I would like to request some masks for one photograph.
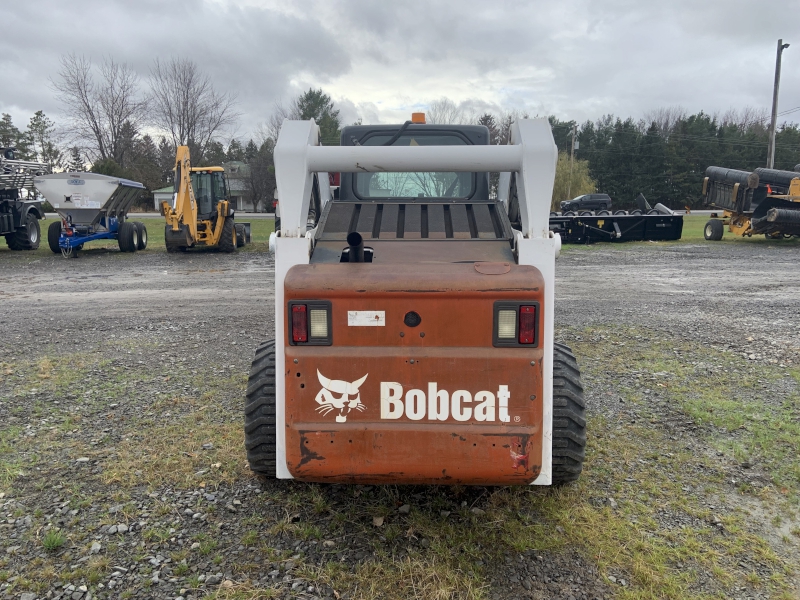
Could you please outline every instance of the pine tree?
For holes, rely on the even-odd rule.
[[[27,160],[34,160],[36,157],[31,155],[30,146],[30,141],[25,133],[22,132],[14,125],[10,114],[4,113],[0,119],[0,146],[5,148],[12,147],[16,148],[16,155],[18,159]]]
[[[320,89],[310,89],[299,97],[296,101],[293,117],[303,120],[313,119],[320,128],[320,137],[323,144],[338,144],[340,139],[341,121],[339,115],[339,110],[335,109],[331,97]]]
[[[47,164],[51,170],[59,168],[62,164],[65,158],[61,150],[58,148],[55,137],[55,124],[39,109],[29,121],[27,132],[27,137],[30,142],[30,155],[38,161]]]
[[[176,154],[176,149],[171,142],[163,136],[159,139],[158,150],[158,164],[162,186],[172,182],[173,178],[173,170],[175,166]]]
[[[86,166],[80,149],[78,146],[74,146],[69,149],[69,158],[65,166],[66,170],[70,172],[81,172],[85,170]]]
[[[244,149],[239,141],[235,139],[232,139],[229,145],[227,150],[226,155],[228,161],[243,161],[245,156],[244,153]]]

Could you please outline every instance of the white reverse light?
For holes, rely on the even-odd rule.
[[[516,335],[516,317],[517,311],[512,309],[508,310],[498,310],[498,331],[497,335],[498,339],[515,339]]]
[[[328,311],[323,309],[310,309],[310,336],[313,338],[328,338]]]

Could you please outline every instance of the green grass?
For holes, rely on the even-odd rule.
[[[237,251],[242,252],[268,252],[269,235],[274,231],[274,223],[273,219],[261,218],[247,219],[243,216],[240,221],[251,223],[251,243]],[[136,213],[131,213],[128,220],[139,221],[145,224],[148,232],[148,244],[147,249],[141,252],[146,253],[165,252],[164,235],[165,221],[161,218],[137,218]],[[49,225],[56,219],[47,219],[39,221],[42,236],[40,246],[37,250],[28,252],[12,252],[4,243],[0,243],[0,254],[7,254],[6,258],[15,257],[28,260],[54,256],[47,243],[47,232]],[[115,240],[99,240],[87,243],[79,254],[90,256],[109,251],[119,252],[119,246]],[[120,253],[120,257],[131,257],[131,254]],[[197,252],[205,252],[210,251],[198,247]]]
[[[683,216],[683,227],[681,239],[674,241],[659,241],[627,242],[620,244],[598,242],[587,245],[581,244],[566,244],[562,247],[562,251],[586,251],[593,248],[629,248],[633,246],[646,244],[667,247],[678,245],[684,243],[695,243],[710,244],[746,243],[761,244],[767,247],[773,246],[780,247],[788,245],[793,246],[800,244],[800,238],[793,238],[785,240],[768,240],[762,235],[747,237],[736,236],[725,228],[725,232],[722,240],[715,242],[705,240],[703,232],[706,223],[710,217],[706,215],[690,215]]]
[[[54,529],[49,529],[42,539],[42,544],[45,550],[49,552],[54,552],[61,548],[66,542],[67,538],[60,530]]]

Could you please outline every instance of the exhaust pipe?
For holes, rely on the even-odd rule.
[[[364,261],[364,245],[362,236],[357,232],[350,232],[346,239],[349,246],[348,261],[352,263],[356,262],[363,263]]]

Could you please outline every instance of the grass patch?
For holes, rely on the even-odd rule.
[[[605,243],[600,242],[587,245],[583,244],[565,244],[562,248],[562,252],[584,251],[593,248],[629,248],[633,246],[646,244],[667,247],[675,246],[684,243],[720,244],[741,243],[750,243],[768,246],[795,246],[800,245],[800,239],[794,238],[783,240],[768,240],[762,235],[750,237],[742,237],[733,234],[726,229],[722,240],[714,242],[705,240],[704,235],[704,227],[710,217],[706,215],[690,215],[683,216],[683,227],[680,241],[662,241],[626,242],[621,244]]]
[[[775,486],[790,493],[795,503],[800,501],[800,399],[797,389],[797,380],[786,368],[746,360],[735,354],[676,340],[664,339],[663,334],[656,335],[637,330],[620,331],[620,329],[592,328],[578,334],[580,338],[574,345],[578,356],[604,356],[602,362],[590,360],[588,372],[601,378],[604,373],[637,373],[641,375],[637,385],[624,391],[631,402],[645,404],[657,394],[681,408],[685,414],[700,425],[709,426],[719,432],[712,439],[716,447],[741,462],[756,463],[769,473]],[[769,400],[781,380],[790,391],[784,398]],[[632,341],[623,346],[611,341],[623,338]]]
[[[66,543],[67,539],[65,535],[59,530],[55,529],[51,529],[47,531],[42,539],[42,544],[45,550],[49,552],[54,552],[58,550]]]
[[[420,598],[441,600],[460,599],[478,599],[486,597],[487,587],[476,574],[452,569],[447,563],[436,558],[430,559],[423,559],[416,557],[395,558],[383,556],[378,560],[360,564],[352,571],[340,563],[330,562],[320,568],[309,569],[309,573],[317,583],[323,583],[337,590],[350,589],[349,597],[355,599],[388,598],[397,599]]]
[[[181,397],[157,402],[153,407],[154,417],[142,418],[128,424],[127,436],[117,445],[117,456],[106,462],[102,476],[104,484],[118,486],[135,486],[144,483],[152,487],[168,484],[183,488],[212,487],[224,482],[229,484],[240,478],[249,476],[243,456],[244,436],[239,418],[230,423],[231,416],[217,403],[201,404],[198,399]],[[169,410],[175,415],[166,420],[157,415]],[[232,384],[238,390],[244,393],[243,386]],[[132,473],[139,474],[131,478]]]
[[[242,217],[238,221],[251,222],[251,242],[237,252],[268,252],[269,235],[274,231],[274,220],[265,218],[257,218],[249,219]],[[156,253],[165,252],[164,234],[165,220],[161,218],[138,218],[136,213],[131,213],[128,220],[141,221],[146,226],[148,233],[148,245],[146,250],[137,252],[150,253]],[[38,259],[57,256],[50,249],[47,243],[47,230],[49,226],[56,219],[46,219],[38,222],[44,238],[36,251],[15,252],[8,249],[4,243],[0,249],[0,254],[5,254],[4,259],[15,258],[26,260]],[[119,252],[119,247],[116,240],[99,240],[86,243],[79,254],[83,256],[102,255],[109,251],[119,253],[119,258],[130,260],[133,255]],[[205,251],[199,247],[197,251]]]

